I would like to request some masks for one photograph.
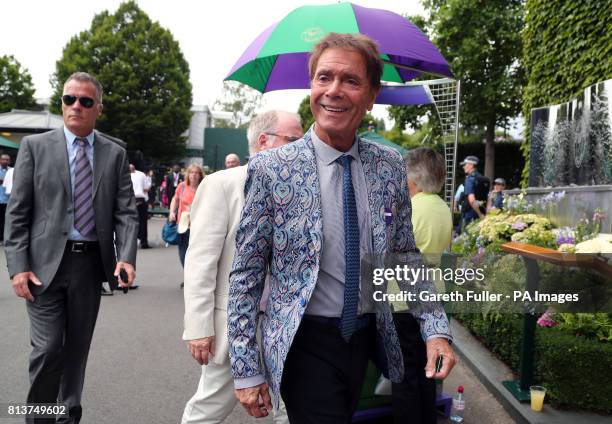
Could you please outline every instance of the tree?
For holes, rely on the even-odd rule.
[[[461,80],[461,124],[485,127],[485,175],[490,178],[494,178],[494,140],[496,127],[508,128],[510,119],[520,114],[522,94],[525,78],[521,64],[522,48],[521,32],[524,25],[524,9],[523,0],[493,0],[481,1],[447,0],[424,0],[424,6],[430,10],[429,28],[435,43],[449,62],[452,70],[457,78]]]
[[[183,154],[186,140],[180,135],[188,128],[191,117],[192,94],[189,79],[189,67],[171,33],[149,18],[134,1],[121,4],[115,15],[105,11],[95,16],[89,29],[73,37],[65,47],[61,58],[56,62],[56,71],[52,79],[55,90],[52,100],[52,109],[59,112],[63,83],[75,71],[86,71],[97,77],[103,85],[105,93],[103,98],[104,112],[98,121],[98,129],[127,141],[130,152],[141,151],[146,156],[161,160],[171,160]]]
[[[307,95],[301,102],[298,108],[298,114],[301,118],[303,131],[307,131],[315,121],[314,117],[310,108],[310,95]],[[380,131],[385,131],[385,124],[383,119],[376,118],[370,113],[366,113],[360,124],[358,131],[359,132],[367,131],[370,126],[373,125],[375,130]]]
[[[390,118],[394,120],[394,125],[396,130],[391,132],[396,138],[401,139],[401,132],[408,126],[415,131],[419,131],[424,124],[431,123],[434,125],[434,129],[439,128],[438,119],[433,105],[422,105],[412,106],[389,106],[387,109]],[[425,34],[427,34],[427,23],[422,16],[415,15],[406,17],[406,19],[416,26]],[[418,78],[416,80],[424,80],[429,78],[428,74]]]
[[[301,119],[302,123],[302,127],[304,131],[308,130],[314,122],[314,117],[310,108],[310,95],[307,95],[301,102],[297,112]]]
[[[263,100],[262,94],[246,85],[235,81],[224,81],[223,86],[223,91],[221,97],[215,101],[215,107],[227,112],[231,112],[232,116],[231,120],[216,120],[215,126],[227,128],[246,128],[257,110],[262,106]]]
[[[32,79],[27,69],[21,67],[20,63],[11,55],[0,56],[0,113],[11,111],[13,109],[26,109],[34,107],[36,103],[33,96],[35,90],[33,86]]]

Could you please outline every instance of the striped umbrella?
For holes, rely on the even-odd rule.
[[[317,42],[329,32],[346,33],[360,33],[368,36],[378,42],[382,58],[385,63],[382,80],[387,82],[402,83],[413,79],[423,72],[441,76],[452,76],[447,62],[438,50],[421,31],[404,17],[386,10],[362,7],[349,3],[336,3],[331,5],[315,6],[303,6],[292,11],[282,20],[266,29],[252,42],[233,67],[225,79],[242,82],[263,93],[276,90],[309,88],[308,63],[309,53]]]

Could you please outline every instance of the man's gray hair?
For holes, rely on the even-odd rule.
[[[428,147],[419,147],[408,152],[405,159],[408,180],[411,180],[422,191],[428,193],[438,193],[442,187],[446,175],[444,159],[440,154],[433,149]]]
[[[271,110],[262,113],[254,117],[251,121],[247,130],[247,134],[249,151],[250,157],[258,153],[257,146],[257,142],[258,138],[261,133],[275,133],[279,118],[279,113],[285,113],[289,115],[294,115],[301,124],[301,119],[299,115],[294,113],[277,110]]]
[[[96,99],[98,103],[102,103],[103,92],[103,88],[101,84],[95,77],[90,74],[86,72],[76,72],[71,74],[65,82],[64,85],[65,88],[66,84],[72,80],[75,80],[81,82],[89,82],[93,84],[96,90]]]

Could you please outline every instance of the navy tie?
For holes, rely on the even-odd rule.
[[[81,235],[86,236],[93,232],[95,227],[93,203],[93,173],[86,153],[86,149],[89,145],[86,139],[80,138],[76,138],[74,143],[78,145],[78,149],[75,162],[74,189],[74,227],[78,230]]]
[[[350,164],[352,157],[348,155],[343,155],[337,160],[343,166],[343,214],[345,241],[345,280],[344,303],[340,325],[341,334],[345,341],[349,341],[357,326],[357,317],[359,297],[360,263],[360,248],[359,229],[357,211],[355,196],[351,174]]]

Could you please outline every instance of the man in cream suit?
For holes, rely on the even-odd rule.
[[[202,365],[202,372],[197,391],[187,403],[183,414],[182,423],[221,423],[233,409],[237,401],[234,395],[232,375],[229,360],[227,334],[227,312],[229,275],[235,251],[235,235],[244,203],[244,189],[247,172],[245,165],[217,172],[205,178],[198,190],[192,206],[191,239],[185,261],[184,290],[185,310],[183,339],[187,341],[189,350],[196,361]],[[270,111],[261,114],[252,120],[248,130],[249,151],[252,156],[260,151],[280,146],[303,137],[303,133],[298,115],[280,111]]]

